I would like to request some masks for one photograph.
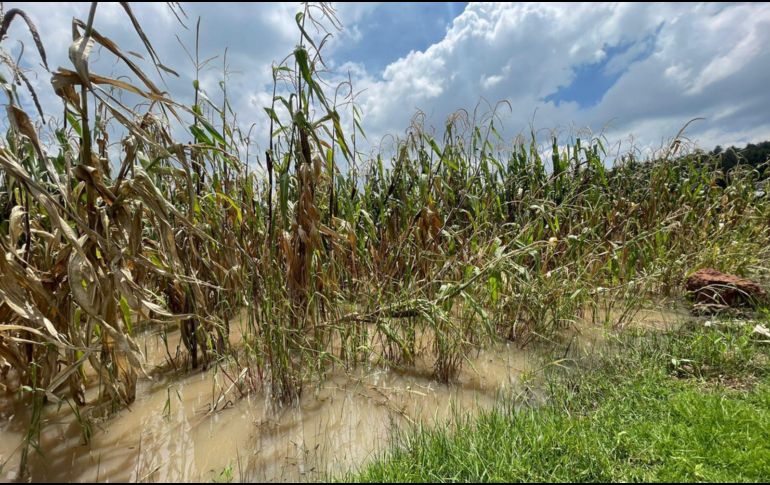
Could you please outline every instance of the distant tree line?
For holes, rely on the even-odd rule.
[[[733,146],[726,148],[717,145],[709,154],[704,154],[704,158],[707,158],[716,161],[720,169],[726,174],[739,165],[744,165],[751,166],[759,172],[761,178],[767,178],[770,174],[768,167],[770,164],[770,141],[765,141],[755,144],[750,143],[744,148],[740,148]]]
[[[709,152],[699,149],[678,157],[684,160],[695,160],[705,165],[710,165],[722,172],[723,176],[719,178],[718,183],[724,187],[729,183],[730,173],[737,167],[751,168],[757,171],[759,180],[764,181],[770,179],[770,141],[764,141],[755,144],[749,143],[743,148],[732,146],[725,148],[719,145]],[[620,161],[623,166],[635,167],[640,170],[654,163],[653,159],[640,160],[633,153],[622,156]],[[609,170],[610,175],[616,171],[615,166]]]

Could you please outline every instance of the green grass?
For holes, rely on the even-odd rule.
[[[354,479],[364,481],[765,481],[770,475],[770,378],[767,371],[769,347],[754,340],[750,333],[753,325],[691,328],[663,335],[628,335],[603,356],[584,360],[574,367],[549,378],[549,403],[542,406],[509,406],[471,418],[457,418],[453,426],[407,431],[380,460],[362,470]]]

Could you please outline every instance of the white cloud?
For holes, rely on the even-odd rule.
[[[753,107],[770,105],[770,52],[762,46],[770,45],[770,5],[692,5],[604,4],[598,5],[472,4],[455,20],[444,38],[421,52],[413,52],[389,65],[381,79],[363,76],[358,83],[368,88],[362,102],[369,133],[381,135],[402,132],[416,108],[432,115],[430,124],[441,127],[445,118],[459,108],[472,109],[482,96],[492,102],[502,99],[511,100],[514,113],[507,119],[508,135],[526,131],[535,111],[537,127],[564,129],[588,126],[598,131],[606,127],[608,136],[623,140],[632,135],[639,144],[655,145],[673,135],[691,118],[704,115],[708,121],[691,126],[690,133],[705,146],[735,137],[742,130],[762,138],[770,137],[770,118],[760,119],[758,126],[743,115]],[[607,46],[629,45],[629,50],[609,60],[604,72],[621,76],[596,106],[582,109],[575,103],[543,102],[544,97],[573,82],[575,68],[605,59]]]
[[[338,21],[345,27],[333,37],[329,45],[329,49],[333,52],[339,43],[354,43],[359,41],[366,34],[360,30],[357,24],[363,19],[374,12],[379,5],[379,2],[342,2],[335,5],[336,16]]]
[[[494,87],[498,84],[504,79],[503,75],[499,74],[498,75],[482,76],[481,86],[486,90],[490,89]]]
[[[674,134],[691,118],[702,116],[708,119],[691,127],[689,133],[705,147],[731,140],[770,138],[770,49],[770,4],[695,4],[520,4],[472,3],[452,22],[443,38],[422,50],[414,50],[377,72],[367,72],[365,65],[334,57],[341,43],[355,43],[368,34],[364,21],[372,15],[388,15],[388,7],[371,4],[337,4],[337,16],[348,30],[336,34],[326,52],[330,83],[346,80],[349,70],[356,90],[364,90],[358,99],[364,116],[363,125],[375,147],[383,135],[404,133],[417,109],[425,113],[427,125],[441,127],[448,116],[461,108],[471,111],[481,101],[493,104],[499,100],[509,100],[514,111],[504,119],[508,137],[528,130],[532,119],[536,127],[570,133],[587,126],[617,140],[635,139],[640,145],[655,146]],[[180,78],[166,77],[167,88],[177,100],[191,103],[193,68],[174,34],[192,51],[196,18],[201,15],[201,57],[221,56],[209,64],[200,78],[212,101],[221,102],[222,53],[227,46],[231,71],[227,92],[243,126],[254,124],[263,150],[268,121],[263,109],[271,100],[271,65],[291,53],[299,38],[294,19],[299,4],[216,4],[184,4],[189,31],[182,29],[165,4],[134,4],[134,10],[162,61],[180,73]],[[89,3],[60,3],[56,5],[6,3],[6,9],[21,5],[38,25],[53,68],[70,65],[66,52],[71,39],[71,18],[87,18]],[[604,73],[620,77],[595,106],[583,107],[577,102],[547,102],[543,99],[575,81],[575,69],[605,60]],[[99,3],[95,27],[128,51],[144,52],[142,44],[121,10],[116,4]],[[32,78],[48,113],[58,113],[59,103],[49,88],[46,75]],[[27,64],[39,64],[23,27],[14,25],[3,45],[7,48],[17,39],[25,40]],[[121,73],[109,52],[94,52],[94,73]],[[623,52],[610,58],[612,47],[631,46]]]

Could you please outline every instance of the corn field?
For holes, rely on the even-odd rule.
[[[335,18],[327,5],[307,5],[296,17],[299,46],[273,71],[276,93],[265,113],[270,122],[269,147],[258,158],[258,169],[247,165],[248,135],[240,129],[226,99],[219,107],[196,91],[193,106],[178,103],[158,87],[158,78],[176,74],[161,62],[127,2],[120,5],[142,42],[122,47],[92,27],[99,8],[94,2],[87,20],[73,19],[69,66],[46,73],[63,109],[58,125],[42,124],[37,94],[6,48],[8,26],[24,21],[33,43],[24,56],[38,56],[47,71],[44,35],[20,9],[3,12],[0,52],[8,129],[0,145],[0,342],[0,362],[20,378],[19,396],[34,407],[27,446],[34,449],[44,404],[69,400],[75,409],[105,405],[117,410],[136,399],[137,380],[146,377],[145,360],[135,336],[154,325],[180,329],[189,372],[236,353],[248,369],[248,392],[265,392],[277,403],[295,403],[306,384],[321,381],[330,368],[377,364],[407,366],[414,362],[417,339],[429,333],[436,380],[452,381],[469,353],[503,338],[521,345],[561,332],[586,314],[621,316],[608,324],[624,325],[644,301],[682,294],[682,281],[693,271],[706,265],[747,275],[767,271],[770,254],[767,192],[757,172],[739,167],[725,175],[714,162],[686,151],[680,135],[654,159],[607,155],[605,139],[590,135],[541,145],[534,132],[511,140],[501,137],[494,110],[484,117],[458,111],[437,136],[424,129],[418,115],[391,156],[362,157],[357,148],[365,136],[352,92],[341,101],[323,81],[323,41],[310,34],[309,24]],[[96,47],[126,67],[134,78],[112,78],[89,71],[89,53]],[[230,346],[230,323],[245,311],[250,329],[239,350]],[[127,53],[142,49],[154,71],[146,73]],[[86,400],[86,387],[97,385],[98,396]]]

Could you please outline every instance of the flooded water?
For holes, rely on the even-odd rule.
[[[277,410],[261,395],[240,396],[232,382],[238,378],[238,368],[226,370],[217,367],[196,373],[157,372],[154,379],[139,381],[136,401],[129,408],[92,426],[90,444],[84,444],[82,427],[68,406],[47,405],[41,443],[42,454],[30,453],[32,481],[209,481],[214,479],[240,481],[306,481],[357,469],[386,447],[396,427],[419,422],[428,424],[444,422],[455,412],[466,413],[494,407],[501,394],[521,389],[522,378],[544,363],[532,350],[522,350],[512,344],[501,344],[468,359],[455,383],[446,386],[431,379],[429,366],[419,364],[410,372],[376,368],[349,372],[334,371],[321,385],[307,388],[298,406]],[[26,431],[26,408],[0,389],[0,479],[8,481],[16,479],[20,444]],[[159,337],[150,335],[144,339],[148,361],[169,370],[169,356]],[[665,311],[638,315],[637,320],[656,327],[675,321],[679,316]],[[572,336],[586,346],[602,339],[602,327],[586,326]],[[172,355],[179,335],[169,334]]]

